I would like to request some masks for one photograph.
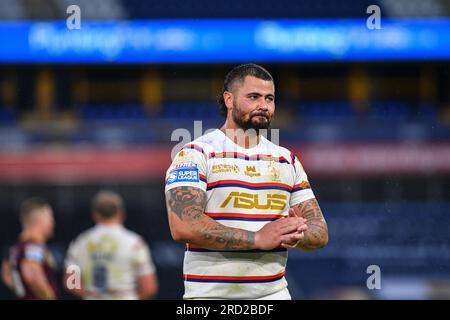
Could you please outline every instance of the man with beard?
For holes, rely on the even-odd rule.
[[[261,130],[269,128],[275,109],[275,94],[273,78],[267,70],[255,64],[246,64],[235,67],[227,74],[219,103],[226,120],[223,126],[187,144],[176,156],[166,175],[166,200],[170,230],[174,240],[186,243],[184,266],[185,299],[291,299],[284,276],[287,259],[287,248],[297,248],[311,250],[324,247],[328,241],[327,225],[312,191],[305,172],[297,157],[290,151],[269,141],[261,134]]]

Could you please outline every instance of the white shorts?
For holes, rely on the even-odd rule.
[[[288,289],[286,288],[285,288],[275,293],[269,294],[269,295],[258,298],[248,299],[243,299],[246,300],[292,300],[291,296]],[[216,298],[191,298],[187,299],[184,300],[222,300],[224,299]]]
[[[286,288],[284,288],[284,289],[272,294],[256,299],[254,300],[292,300],[291,296],[288,289]]]

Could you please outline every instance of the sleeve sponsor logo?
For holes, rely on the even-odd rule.
[[[44,252],[43,248],[37,245],[31,244],[30,244],[25,247],[25,251],[24,254],[26,259],[40,262],[44,260]]]
[[[174,170],[170,172],[168,177],[167,182],[168,185],[173,183],[180,182],[199,182],[199,177],[198,168],[180,168]]]
[[[198,165],[195,163],[191,161],[187,161],[187,162],[178,163],[174,164],[172,168],[175,169],[188,168],[193,169],[197,169]]]

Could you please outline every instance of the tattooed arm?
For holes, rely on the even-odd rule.
[[[295,214],[295,215],[306,219],[307,230],[303,234],[303,238],[298,241],[295,246],[302,249],[306,250],[310,250],[319,249],[327,245],[328,241],[328,230],[327,225],[317,201],[315,198],[313,198],[300,203],[296,205],[289,209],[290,216]],[[293,247],[291,246],[285,246],[288,247]]]
[[[282,242],[295,241],[301,238],[297,231],[299,224],[299,218],[289,218],[283,219],[267,224],[260,230],[256,232],[224,226],[203,213],[206,205],[206,193],[202,190],[198,188],[185,186],[176,187],[166,192],[166,202],[171,233],[174,240],[194,244],[206,248],[216,250],[245,250],[258,249],[269,250],[274,248],[280,246]]]

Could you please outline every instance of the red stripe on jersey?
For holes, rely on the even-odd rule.
[[[183,274],[184,278],[193,279],[214,280],[268,280],[277,278],[281,277],[285,275],[285,271],[282,272],[275,275],[265,276],[219,276],[209,275],[205,276],[203,275]]]
[[[275,214],[254,214],[234,213],[227,213],[209,212],[205,212],[205,214],[211,217],[230,217],[257,218],[271,218],[278,219],[284,217],[283,215]]]
[[[208,183],[208,187],[214,187],[221,184],[238,184],[253,187],[280,187],[285,188],[291,190],[292,188],[293,187],[286,184],[272,182],[268,183],[252,183],[240,180],[219,180],[219,181]]]
[[[214,152],[209,153],[209,157],[216,158],[226,158],[230,157],[248,159],[257,159],[274,160],[280,162],[288,162],[285,158],[281,156],[279,157],[274,157],[271,155],[259,154],[251,155],[247,155],[242,153],[236,152],[222,152],[218,153]]]

